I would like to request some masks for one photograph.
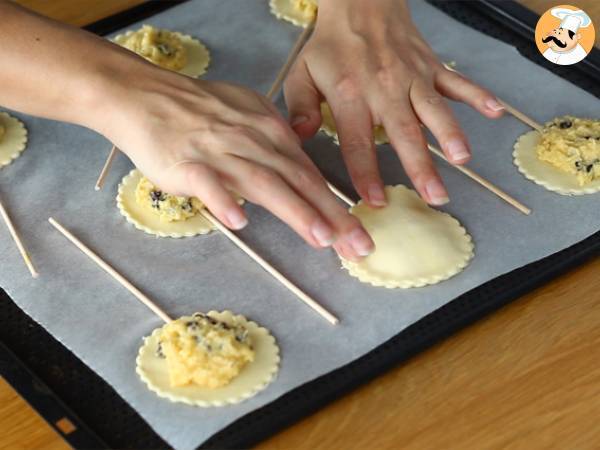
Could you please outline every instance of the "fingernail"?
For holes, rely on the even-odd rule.
[[[469,151],[466,145],[462,140],[458,139],[452,139],[446,143],[446,147],[451,156],[453,162],[459,162],[468,159],[470,155]]]
[[[382,189],[380,185],[376,184],[372,184],[368,190],[369,202],[376,206],[385,206],[387,203],[384,190]]]
[[[428,181],[425,187],[428,196],[432,205],[440,206],[449,203],[449,198],[447,193],[444,187],[440,181],[436,179]]]
[[[236,230],[239,230],[243,228],[248,224],[248,220],[242,212],[236,209],[227,212],[226,217],[230,225],[230,227]]]
[[[352,247],[357,254],[361,256],[367,256],[373,252],[375,248],[373,241],[363,228],[358,228],[350,233],[349,237],[349,241]]]
[[[500,111],[504,109],[504,106],[496,99],[487,99],[485,103],[486,107],[491,110],[495,112]]]
[[[296,116],[292,118],[291,122],[290,122],[292,127],[294,127],[308,121],[308,117],[303,115],[299,115],[301,116]]]
[[[313,224],[311,228],[311,232],[316,241],[323,247],[327,247],[333,244],[334,240],[334,235],[333,231],[329,225],[319,219]]]

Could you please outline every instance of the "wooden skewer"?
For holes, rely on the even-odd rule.
[[[33,278],[38,278],[39,274],[36,270],[32,262],[30,257],[23,244],[18,233],[13,224],[4,206],[0,200],[0,214],[5,222],[14,241],[23,259]]]
[[[160,318],[167,323],[173,320],[159,307],[144,294],[107,263],[85,245],[77,238],[54,219],[49,217],[49,222],[81,251],[85,254],[110,275]]]
[[[100,190],[103,186],[106,177],[114,159],[118,150],[115,145],[113,145],[103,167],[95,186],[96,191]]]
[[[531,118],[526,115],[522,112],[513,107],[501,99],[497,98],[499,102],[504,108],[505,110],[516,118],[537,131],[542,132],[543,126]],[[461,74],[458,70],[455,69],[456,63],[452,62],[450,63],[443,63],[444,67],[448,70]]]
[[[327,184],[330,190],[341,200],[351,207],[355,206],[356,204],[354,201],[347,196],[340,190],[332,184],[328,182],[327,183]]]
[[[531,127],[539,132],[542,132],[543,126],[535,121],[531,118],[526,115],[500,99],[497,99],[504,109],[516,118],[520,120],[527,125]]]
[[[302,48],[308,39],[314,27],[314,19],[302,32],[298,37],[284,65],[283,65],[276,78],[266,95],[269,100],[272,100],[274,96],[280,89],[288,73],[296,59]]]
[[[428,147],[430,151],[451,165],[451,166],[460,171],[478,183],[495,194],[514,207],[523,213],[527,215],[531,213],[530,209],[508,194],[485,179],[480,176],[470,169],[466,167],[449,163],[442,151],[428,143]]]
[[[296,286],[278,271],[227,228],[206,209],[201,209],[201,214],[237,246],[284,286],[298,297],[302,301],[309,306],[332,324],[335,325],[339,323],[338,319],[313,299],[306,294]]]

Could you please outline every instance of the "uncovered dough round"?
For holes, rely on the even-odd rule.
[[[135,169],[126,175],[119,186],[117,200],[117,205],[122,215],[132,224],[138,229],[145,232],[156,236],[177,238],[194,236],[200,234],[206,234],[214,229],[211,223],[206,220],[202,215],[198,214],[186,220],[169,222],[161,221],[159,216],[152,211],[137,202],[135,193],[139,182],[143,176],[139,170]]]
[[[321,105],[322,123],[320,128],[324,133],[333,138],[334,142],[339,146],[339,138],[338,136],[334,118],[331,110],[329,106],[326,102],[322,102]],[[378,145],[389,143],[389,139],[382,125],[377,125],[373,127],[373,135],[375,144]]]
[[[207,48],[198,40],[178,32],[172,32],[173,35],[180,39],[184,49],[186,61],[184,67],[176,71],[179,73],[192,77],[197,77],[205,73],[210,62],[210,54]],[[132,36],[141,30],[135,31],[128,31],[124,34],[117,35],[113,40],[116,43],[122,46]]]
[[[248,330],[248,334],[252,341],[254,352],[254,360],[246,365],[235,379],[225,386],[211,389],[190,385],[178,387],[171,386],[166,360],[157,355],[159,334],[161,334],[161,328],[154,330],[152,334],[145,338],[136,360],[136,371],[148,388],[159,396],[174,402],[181,402],[195,406],[206,407],[223,406],[238,403],[255,395],[273,381],[279,369],[279,349],[273,336],[264,328],[240,315],[234,316],[231,311],[209,311],[207,315],[231,325],[237,324],[242,325]]]
[[[318,0],[270,0],[270,7],[271,13],[275,15],[278,19],[283,19],[288,21],[299,27],[306,27],[315,19],[318,8]]]
[[[402,185],[386,186],[387,206],[380,209],[372,209],[361,201],[349,211],[358,218],[375,241],[376,250],[358,263],[342,259],[342,263],[351,275],[365,283],[388,288],[411,288],[434,284],[454,276],[465,268],[473,256],[474,245],[471,238],[457,220],[448,214],[431,208],[412,190]]]
[[[528,179],[544,187],[549,190],[564,195],[579,195],[595,193],[600,191],[600,179],[594,180],[585,185],[581,186],[575,176],[569,173],[559,170],[547,162],[543,161],[538,158],[536,149],[541,137],[540,133],[534,130],[520,136],[515,144],[513,155],[515,164],[520,172]]]
[[[9,164],[20,155],[21,152],[26,148],[27,138],[27,131],[23,123],[17,119],[4,112],[0,112],[0,126],[2,129],[0,132],[0,168]]]

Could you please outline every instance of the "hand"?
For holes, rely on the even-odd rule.
[[[138,78],[115,84],[123,87],[115,91],[114,82],[107,106],[99,108],[98,117],[92,127],[103,133],[119,148],[126,153],[146,176],[163,190],[176,195],[197,196],[219,220],[232,229],[240,229],[248,223],[244,211],[235,201],[232,191],[255,203],[260,204],[284,221],[314,247],[326,247],[337,241],[342,257],[355,260],[373,251],[373,242],[355,217],[349,214],[333,196],[318,170],[301,148],[299,139],[273,105],[264,97],[247,89],[229,84],[195,80],[145,64],[134,72]]]
[[[448,202],[447,192],[431,160],[421,126],[425,125],[435,136],[449,161],[456,164],[464,164],[470,157],[469,143],[443,96],[469,104],[488,118],[496,118],[502,115],[502,107],[492,94],[458,74],[444,68],[411,22],[407,6],[403,0],[321,0],[315,31],[292,68],[285,84],[285,95],[292,127],[303,140],[315,134],[321,124],[320,101],[324,97],[331,107],[337,127],[342,153],[356,190],[365,201],[375,207],[385,205],[386,201],[376,159],[372,133],[372,125],[383,125],[390,140],[415,188],[428,203],[438,205]]]

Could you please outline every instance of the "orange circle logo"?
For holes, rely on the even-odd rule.
[[[538,49],[546,59],[555,64],[562,65],[570,65],[583,60],[592,49],[595,41],[595,29],[590,17],[587,13],[575,6],[569,5],[559,5],[546,11],[537,22],[535,33],[535,41]]]

